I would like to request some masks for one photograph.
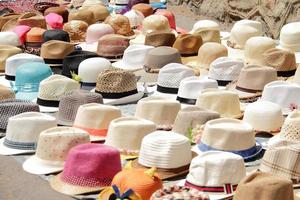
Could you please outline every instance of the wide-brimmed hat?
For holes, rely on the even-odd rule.
[[[289,50],[295,53],[297,63],[300,63],[300,43],[298,39],[300,34],[300,30],[299,28],[300,22],[291,22],[293,23],[289,23],[283,26],[280,32],[279,48]]]
[[[74,123],[73,124],[74,127],[80,128],[87,131],[90,135],[90,137],[92,141],[99,140],[103,140],[106,138],[109,125],[111,121],[118,118],[122,116],[121,111],[120,109],[114,106],[105,105],[101,104],[94,103],[90,103],[88,104],[82,105],[78,108]]]
[[[101,23],[99,24],[93,24],[91,25],[87,28],[85,42],[78,45],[80,47],[84,50],[94,52],[96,52],[98,43],[98,40],[105,35],[110,34],[114,34],[115,32],[113,28],[108,24]]]
[[[196,104],[197,106],[218,112],[221,116],[221,117],[234,118],[242,118],[243,114],[241,110],[241,108],[239,98],[237,93],[232,91],[217,89],[207,89],[202,92],[202,93],[197,99]]]
[[[164,180],[184,175],[188,173],[189,167],[192,157],[191,146],[188,138],[184,136],[171,131],[156,131],[149,134],[143,138],[139,156],[139,158],[133,161],[132,166],[135,168],[139,168],[148,169],[153,167],[157,167],[157,173],[160,178]]]
[[[135,37],[135,33],[131,28],[129,18],[125,16],[120,14],[112,14],[106,18],[104,22],[105,24],[109,24],[114,30],[115,34],[117,34],[122,35],[131,39],[132,39]]]
[[[130,45],[124,52],[123,58],[119,61],[113,63],[112,66],[117,68],[121,68],[121,69],[133,71],[141,69],[143,69],[143,67],[145,63],[145,58],[147,54],[150,50],[154,48],[154,47],[146,45]]]
[[[120,69],[109,69],[103,72],[102,72],[98,75],[97,80],[95,91],[96,92],[102,95],[103,97],[104,104],[116,105],[136,102],[143,97],[144,93],[143,91],[138,91],[137,86],[137,81],[135,75],[131,72]]]
[[[47,65],[41,62],[30,62],[21,65],[17,68],[16,72],[14,88],[16,91],[16,98],[19,99],[29,100],[33,100],[37,98],[40,82],[45,79],[52,75],[52,71],[50,67]]]
[[[61,96],[60,99],[58,111],[57,116],[57,121],[59,125],[72,126],[74,122],[78,108],[82,105],[90,103],[103,103],[102,96],[99,94],[91,92],[84,90],[74,90]]]
[[[37,62],[44,63],[44,62],[43,58],[40,57],[35,55],[24,53],[19,53],[21,54],[16,54],[6,59],[5,70],[5,77],[7,80],[14,81],[17,69],[22,65],[28,63]]]
[[[83,130],[77,128],[69,127],[55,127],[43,131],[40,133],[36,149],[36,153],[25,161],[23,164],[23,169],[27,172],[40,175],[43,174],[47,174],[59,172],[63,170],[64,163],[66,159],[68,153],[70,149],[80,144],[89,143],[89,135]]]
[[[72,78],[72,76],[71,72],[77,74],[78,74],[78,68],[81,62],[89,58],[96,57],[98,57],[99,56],[95,53],[87,51],[76,50],[66,56],[65,57],[63,60],[63,64],[62,75]]]
[[[300,92],[300,88],[299,84],[282,81],[273,81],[273,82],[266,84],[263,90],[261,99],[264,100],[272,102],[278,104],[281,108],[284,115],[288,114],[295,109],[298,109],[300,105],[300,101],[299,96]]]
[[[1,84],[0,85],[0,100],[3,101],[1,100],[11,99],[15,99],[15,94],[13,90],[9,87],[5,86]]]
[[[144,19],[144,15],[139,11],[137,10],[133,10],[133,9],[131,10],[126,12],[124,15],[125,16],[129,19],[130,25],[132,29],[136,29],[137,27],[141,26]]]
[[[201,77],[201,78],[194,76],[190,76],[192,77],[187,77],[181,80],[180,83],[178,91],[176,101],[177,99],[180,103],[193,105],[195,104],[198,97],[199,96],[200,96],[203,90],[210,88],[218,88],[218,84],[216,80],[210,79],[209,79],[206,77]]]
[[[22,50],[21,49],[14,46],[8,45],[0,45],[0,52],[1,50],[0,59],[0,72],[3,72],[5,69],[6,64],[6,60],[10,57],[16,54],[22,53]]]
[[[219,24],[214,21],[210,20],[199,20],[194,24],[192,29],[190,32],[190,33],[195,34],[200,34],[204,43],[209,42],[215,42],[220,43],[221,41],[220,28]]]
[[[253,102],[257,100],[261,95],[264,88],[267,84],[277,80],[277,73],[275,69],[271,67],[258,65],[247,65],[241,69],[240,74],[237,81],[228,85],[227,84],[227,89],[237,92],[241,101],[246,102]]]
[[[0,140],[0,154],[5,155],[11,155],[29,153],[35,152],[38,139],[41,132],[45,130],[56,126],[56,119],[53,117],[46,114],[35,112],[26,112],[13,116],[9,118],[7,127],[6,136]],[[19,128],[22,127],[22,130]]]
[[[138,11],[142,13],[144,17],[147,17],[153,14],[154,11],[153,10],[152,6],[146,3],[135,3],[137,4],[133,5],[131,9],[134,10]]]
[[[88,24],[84,21],[80,20],[72,20],[64,24],[63,29],[64,30],[69,33],[70,38],[72,42],[84,42],[86,37],[86,33],[88,28]]]
[[[214,119],[221,117],[219,113],[210,110],[204,109],[200,107],[196,106],[190,106],[180,110],[177,115],[172,130],[173,131],[180,134],[184,135],[187,137],[191,137],[191,131],[193,135],[193,130],[204,124],[208,121]]]
[[[283,114],[280,106],[274,103],[268,101],[258,100],[258,101],[248,104],[244,112],[244,115],[243,120],[251,125],[257,133],[262,132],[266,132],[271,134],[275,134],[279,132],[283,124],[284,120]]]
[[[4,132],[5,133],[7,126],[9,118],[24,112],[39,112],[39,106],[35,103],[29,101],[21,100],[9,99],[5,99],[7,100],[1,100],[0,103],[0,113],[2,113],[0,116],[0,132]]]
[[[55,190],[62,193],[70,195],[74,195],[94,192],[98,192],[105,187],[110,186],[112,180],[115,175],[122,169],[121,165],[120,154],[118,150],[112,147],[100,144],[81,144],[71,149],[68,154],[64,167],[63,172],[54,177],[50,179],[50,186]]]
[[[112,146],[120,150],[121,154],[127,157],[137,157],[139,151],[141,147],[142,139],[148,134],[156,130],[156,125],[151,121],[135,117],[122,117],[116,119],[111,122],[108,129],[107,136],[105,143],[107,145]],[[124,129],[128,130],[128,134],[124,134]]]
[[[145,43],[143,44],[156,47],[163,46],[168,46],[172,47],[175,41],[176,41],[176,37],[174,33],[167,31],[154,31],[147,33],[145,37]]]
[[[49,77],[40,82],[39,91],[38,95],[37,102],[40,106],[41,112],[56,112],[58,109],[60,98],[65,94],[71,91],[76,90],[80,88],[80,84],[76,81],[61,75],[53,75]]]
[[[68,20],[68,21],[75,20],[80,20],[85,22],[89,25],[94,24],[96,22],[94,16],[93,12],[91,10],[85,9],[80,9],[69,13]]]
[[[176,39],[176,40],[173,45],[173,47],[177,49],[183,57],[184,56],[194,56],[198,54],[198,51],[200,47],[201,47],[203,43],[202,38],[200,35],[201,34],[180,34]]]
[[[175,100],[168,99],[161,97],[155,96],[151,96],[142,99],[138,101],[135,114],[135,117],[137,117],[145,119],[152,121],[156,124],[158,129],[168,129],[168,130],[172,129],[172,125],[173,125],[177,115],[181,108],[181,106],[179,102]]]
[[[41,28],[46,29],[46,22],[44,16],[37,12],[27,12],[23,14],[18,18],[18,25],[26,25],[32,27],[37,27]]]
[[[0,32],[0,45],[9,45],[17,47],[21,45],[19,37],[15,32],[10,31],[6,31],[4,32]]]
[[[215,151],[208,151],[192,159],[189,171],[189,173],[186,178],[185,186],[193,188],[206,193],[213,199],[213,197],[216,199],[221,199],[233,194],[236,189],[238,184],[246,175],[246,169],[243,157],[232,153],[227,152]],[[214,176],[217,172],[218,176]]]
[[[199,154],[209,151],[224,151],[234,153],[239,155],[243,157],[245,161],[251,161],[257,159],[262,153],[262,146],[255,141],[254,130],[251,125],[241,120],[235,119],[225,118],[221,118],[208,121],[205,125],[204,129],[202,133],[200,142],[192,149]],[[233,141],[239,141],[238,143]]]
[[[220,57],[226,57],[228,56],[228,52],[227,48],[223,45],[219,43],[213,42],[206,42],[208,43],[204,43],[199,49],[198,52],[198,56],[182,57],[182,63],[186,65],[195,68],[209,69],[211,63],[215,60]]]
[[[237,60],[227,57],[219,57],[210,64],[209,70],[208,77],[217,81],[219,86],[225,86],[231,82],[234,81],[238,80],[241,71],[244,66],[244,62],[239,60]]]
[[[53,13],[57,14],[61,16],[63,20],[63,21],[61,22],[66,23],[68,22],[68,18],[69,12],[66,8],[59,6],[60,7],[56,6],[58,7],[50,7],[45,10],[43,14],[45,15],[43,16],[46,16],[51,13]]]
[[[239,183],[235,193],[232,200],[245,200],[243,199],[252,200],[262,199],[265,200],[279,200],[283,199],[288,200],[299,200],[300,198],[294,194],[293,186],[292,182],[284,178],[272,175],[268,173],[258,172],[254,172],[246,177]],[[267,190],[264,188],[268,188]]]

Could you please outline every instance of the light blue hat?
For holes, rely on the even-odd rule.
[[[36,98],[37,98],[39,87],[40,82],[48,77],[52,75],[52,71],[50,67],[46,64],[39,62],[31,62],[29,63],[23,64],[18,68],[16,72],[16,76],[14,88],[16,91],[16,99],[28,100],[32,100]]]

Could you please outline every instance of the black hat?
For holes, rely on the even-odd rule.
[[[58,40],[68,42],[70,42],[70,38],[68,32],[67,32],[63,30],[53,29],[55,30],[48,30],[43,33],[43,42],[46,42],[52,40]]]
[[[80,63],[84,60],[94,57],[100,57],[95,53],[87,51],[75,50],[75,51],[66,56],[63,60],[63,66],[62,75],[66,76],[70,78],[72,77],[71,75],[71,71],[77,74],[78,74],[78,68]]]

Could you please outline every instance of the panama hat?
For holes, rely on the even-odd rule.
[[[0,45],[0,49],[1,53],[0,58],[0,72],[6,71],[5,70],[6,60],[10,57],[17,54],[21,53],[22,51],[21,49],[14,46],[8,45]]]
[[[84,21],[80,20],[72,20],[64,24],[63,29],[65,31],[69,33],[70,39],[73,42],[84,42],[86,37],[86,33],[89,25]]]
[[[167,31],[151,31],[153,32],[146,33],[145,39],[145,43],[143,44],[156,47],[163,46],[167,46],[172,47],[175,41],[176,41],[176,37],[174,33]]]
[[[27,25],[31,27],[37,27],[41,28],[46,29],[46,22],[44,16],[37,12],[25,12],[27,13],[23,13],[18,19],[18,24],[21,25]]]
[[[219,24],[214,21],[210,20],[199,20],[194,24],[192,29],[190,32],[190,33],[195,34],[200,34],[202,38],[203,42],[203,43],[212,42],[220,43],[221,41],[220,28]]]

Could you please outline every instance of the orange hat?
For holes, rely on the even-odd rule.
[[[152,9],[151,5],[143,3],[140,3],[135,5],[131,8],[134,10],[140,11],[144,16],[145,17],[149,16],[153,14],[153,7]]]
[[[131,189],[136,193],[141,196],[142,200],[149,200],[153,193],[163,187],[161,179],[159,178],[155,172],[156,171],[155,167],[148,170],[140,169],[136,169],[129,167],[131,166],[127,167],[122,171],[115,175],[114,179],[113,177],[112,185],[116,185],[120,190],[122,194],[123,193],[129,189]]]
[[[42,34],[43,36],[43,34],[46,30],[42,28],[39,28],[35,27],[33,28],[27,33],[26,38],[26,42],[34,43],[38,43],[43,42]]]

